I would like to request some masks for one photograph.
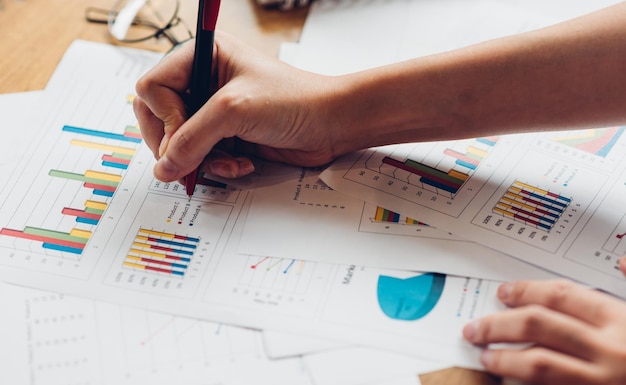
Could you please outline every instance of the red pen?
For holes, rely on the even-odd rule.
[[[190,83],[190,102],[188,115],[191,116],[201,108],[212,95],[211,84],[211,80],[214,38],[215,30],[220,4],[220,0],[200,0],[198,10],[197,30],[196,34],[194,58]],[[199,172],[199,167],[185,177],[185,189],[190,200],[194,192]]]

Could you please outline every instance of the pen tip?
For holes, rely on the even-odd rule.
[[[188,195],[188,202],[191,200],[192,196],[190,195]]]

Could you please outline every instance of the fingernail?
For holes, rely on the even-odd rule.
[[[238,159],[239,171],[239,176],[247,175],[255,171],[255,167],[253,163],[248,159],[243,158],[245,159]]]
[[[463,334],[466,339],[471,342],[474,342],[477,336],[477,332],[480,322],[479,318],[465,325],[464,329],[463,330]]]
[[[514,284],[509,282],[510,283],[505,283],[501,285],[500,286],[498,290],[498,297],[501,301],[506,302],[507,302],[513,289]]]
[[[483,350],[480,357],[480,361],[482,365],[486,368],[490,367],[493,360],[493,357],[494,353],[492,350],[486,349],[484,350]]]
[[[158,168],[159,172],[158,173],[160,179],[169,181],[174,179],[178,176],[179,172],[179,168],[170,161],[167,156],[162,156],[157,162],[155,168]]]
[[[211,173],[224,177],[229,178],[237,178],[237,170],[234,169],[232,162],[225,161],[219,160],[214,161],[210,162],[209,166]]]

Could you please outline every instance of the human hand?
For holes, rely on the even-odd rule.
[[[214,53],[214,68],[218,81],[216,92],[198,112],[188,118],[184,99],[188,89],[193,57],[193,44],[187,44],[170,55],[138,81],[134,108],[144,139],[158,160],[154,170],[156,178],[163,181],[179,180],[193,170],[211,153],[202,166],[204,171],[227,178],[239,177],[251,173],[254,167],[248,156],[255,156],[302,166],[319,166],[329,162],[345,150],[338,150],[339,143],[346,142],[336,138],[338,130],[333,129],[333,89],[336,78],[301,71],[277,60],[263,56],[224,33],[217,32]],[[212,151],[218,143],[224,144],[226,138],[238,138],[234,147],[226,148],[224,152]]]
[[[580,286],[568,281],[525,281],[500,285],[498,292],[499,299],[513,309],[490,315],[470,323],[463,330],[464,337],[473,344],[484,346],[493,343],[529,343],[533,345],[523,349],[485,349],[481,356],[481,361],[487,371],[503,377],[512,378],[535,384],[559,384],[578,385],[598,384],[606,385],[626,383],[626,311],[626,303],[608,295]],[[626,266],[626,261],[622,260],[620,266]]]

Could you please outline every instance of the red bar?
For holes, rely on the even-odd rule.
[[[100,220],[101,218],[101,214],[92,213],[88,213],[83,210],[81,210],[70,208],[63,208],[62,210],[62,214],[66,215],[96,220]]]
[[[130,161],[129,159],[117,158],[110,155],[103,155],[102,158],[103,161],[108,162],[120,164],[130,165]]]
[[[144,266],[145,271],[146,270],[160,272],[170,274],[172,273],[172,270],[168,270],[160,268],[149,266]]]
[[[86,188],[89,188],[99,190],[107,191],[111,192],[115,192],[116,188],[116,186],[109,186],[103,185],[87,182],[86,182],[82,185]]]
[[[0,234],[3,235],[13,236],[13,237],[31,240],[54,244],[78,249],[83,250],[86,244],[76,242],[61,240],[60,239],[41,236],[29,234],[27,234],[22,231],[4,228],[0,229]]]
[[[444,154],[460,160],[473,165],[477,167],[480,163],[479,161],[464,154],[463,154],[451,149],[444,149]]]

